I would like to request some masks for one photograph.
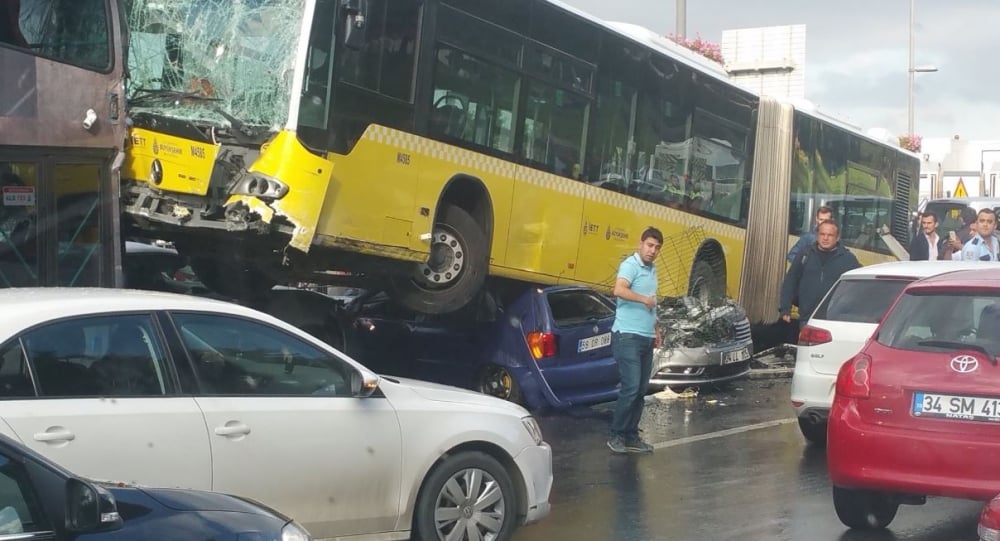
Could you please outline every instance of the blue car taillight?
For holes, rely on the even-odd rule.
[[[545,333],[536,331],[528,333],[527,338],[527,342],[532,355],[537,360],[556,356],[557,352],[556,339],[556,335],[552,333]]]

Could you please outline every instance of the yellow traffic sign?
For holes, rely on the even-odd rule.
[[[969,197],[966,189],[962,177],[958,181],[954,194],[954,197]]]

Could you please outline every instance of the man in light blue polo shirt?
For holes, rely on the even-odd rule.
[[[658,283],[655,265],[655,261],[663,243],[663,236],[657,228],[649,227],[642,234],[637,252],[624,259],[619,268],[613,292],[617,303],[615,320],[612,330],[612,352],[620,372],[620,390],[610,427],[610,435],[607,445],[615,453],[645,453],[653,451],[653,447],[640,438],[638,427],[643,412],[644,400],[652,367],[652,358],[656,337],[656,296]]]

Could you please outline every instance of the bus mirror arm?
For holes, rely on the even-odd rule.
[[[879,235],[888,247],[893,256],[901,261],[905,261],[909,260],[909,254],[907,250],[892,234],[890,228],[884,224],[878,230]]]
[[[366,14],[368,9],[367,0],[341,0],[341,6],[346,11],[344,37],[344,45],[349,49],[354,50],[358,50],[362,49],[366,42]]]

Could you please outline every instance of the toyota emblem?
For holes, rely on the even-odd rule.
[[[961,355],[951,359],[950,366],[952,370],[958,373],[970,373],[978,369],[978,360],[976,357],[969,355]]]

